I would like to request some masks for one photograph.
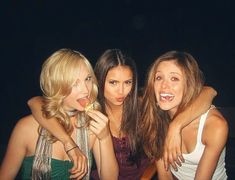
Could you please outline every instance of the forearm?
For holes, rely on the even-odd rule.
[[[155,163],[157,171],[157,175],[159,180],[173,180],[173,177],[170,170],[166,171],[164,167],[164,163],[162,159],[158,159],[160,160],[155,161]]]
[[[171,125],[177,128],[181,129],[187,125],[199,116],[207,111],[211,105],[214,98],[217,94],[217,93],[213,88],[206,86],[204,86],[201,92],[197,98],[182,112],[177,115],[172,122]]]
[[[40,125],[41,126],[46,129],[54,136],[65,145],[68,144],[75,145],[74,141],[72,139],[66,132],[59,122],[54,118],[48,119],[44,118],[42,113],[41,108],[43,104],[42,99],[42,97],[34,97],[28,101],[28,106],[30,107],[33,116]]]
[[[100,179],[103,180],[118,179],[118,164],[115,156],[111,135],[107,136],[109,137],[105,137],[105,139],[99,140],[100,154],[100,164],[98,168],[98,172],[100,172]]]

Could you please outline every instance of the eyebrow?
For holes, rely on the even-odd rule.
[[[176,74],[180,76],[181,76],[183,75],[177,72],[170,72],[170,74]],[[156,75],[158,73],[163,73],[160,71],[158,71],[154,74]]]
[[[181,76],[183,75],[177,72],[172,72],[169,74],[177,74],[177,75]]]

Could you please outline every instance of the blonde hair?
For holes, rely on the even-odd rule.
[[[63,108],[63,102],[64,98],[68,96],[71,93],[72,87],[76,81],[79,73],[82,68],[87,68],[91,77],[92,75],[93,84],[90,96],[90,101],[97,105],[96,99],[98,94],[97,81],[95,76],[91,65],[87,59],[80,53],[76,51],[68,49],[60,49],[54,53],[43,63],[42,70],[40,76],[40,86],[43,93],[44,99],[45,101],[42,109],[44,116],[48,119],[53,117],[57,118],[62,125],[69,134],[71,132],[72,128],[69,117]]]
[[[183,73],[185,81],[185,86],[183,94],[183,98],[175,115],[183,111],[198,95],[203,87],[204,81],[203,75],[199,68],[197,63],[193,56],[185,52],[171,51],[164,54],[155,60],[150,69],[148,75],[144,93],[143,98],[143,103],[141,119],[140,128],[144,133],[140,133],[140,134],[146,154],[151,158],[159,158],[162,156],[165,137],[168,129],[168,126],[171,120],[167,112],[162,110],[158,107],[155,95],[154,88],[154,84],[156,71],[159,64],[164,61],[174,61],[176,65],[180,68]]]

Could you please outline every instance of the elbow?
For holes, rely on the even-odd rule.
[[[212,87],[208,86],[204,86],[204,89],[210,94],[214,97],[217,96],[217,91]]]

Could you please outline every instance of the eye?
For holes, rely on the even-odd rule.
[[[171,77],[171,80],[174,81],[179,81],[179,78],[175,77]]]
[[[162,79],[161,76],[156,76],[155,79],[155,81],[160,81]]]
[[[92,76],[88,76],[85,80],[87,81],[91,81],[92,80]]]
[[[118,84],[116,83],[118,82],[114,80],[110,80],[109,83],[109,84],[114,85]]]
[[[132,80],[128,80],[124,82],[127,84],[130,85],[134,82]]]

